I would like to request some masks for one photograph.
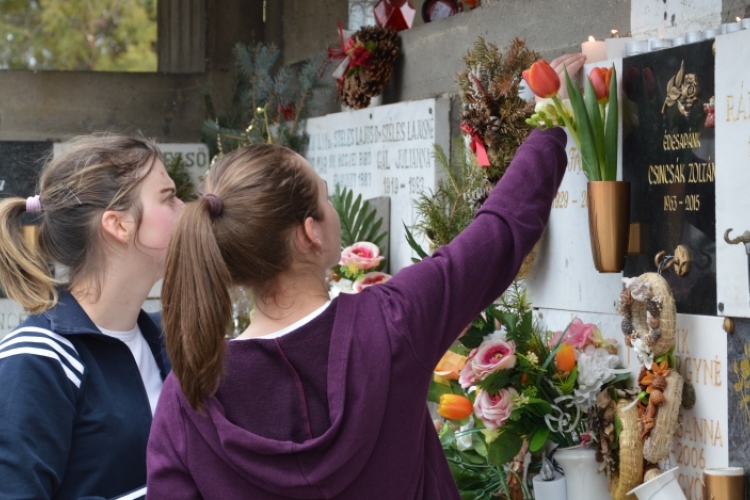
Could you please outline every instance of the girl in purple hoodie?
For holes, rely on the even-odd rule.
[[[148,450],[148,499],[268,500],[273,499],[456,499],[460,498],[425,402],[434,366],[468,323],[503,292],[516,275],[523,260],[544,232],[554,197],[567,166],[565,133],[561,130],[533,131],[471,224],[455,240],[421,262],[403,269],[386,283],[329,301],[325,273],[340,260],[340,219],[327,198],[326,185],[304,158],[285,148],[266,144],[248,146],[226,155],[207,173],[202,199],[187,206],[177,224],[169,249],[163,295],[163,321],[173,370],[164,385],[152,427]],[[253,322],[235,341],[225,341],[232,315],[231,287],[252,288],[257,306]],[[579,68],[583,60],[576,58],[570,64]]]

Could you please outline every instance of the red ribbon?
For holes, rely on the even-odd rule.
[[[346,46],[344,41],[343,28],[341,21],[338,21],[337,23],[340,41],[340,45],[333,44],[328,47],[327,51],[328,59],[321,72],[320,76],[322,77],[331,61],[335,59],[344,59],[346,56]]]
[[[470,147],[477,157],[478,164],[483,167],[487,167],[491,166],[483,139],[478,132],[473,129],[469,124],[465,123],[460,126],[462,131],[470,135],[471,138]]]

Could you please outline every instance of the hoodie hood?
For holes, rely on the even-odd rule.
[[[186,413],[203,439],[227,465],[248,481],[276,495],[301,499],[330,498],[337,495],[356,479],[370,458],[381,428],[388,395],[391,354],[388,335],[373,335],[372,328],[356,328],[352,312],[369,301],[360,301],[356,306],[347,302],[357,300],[358,296],[341,294],[338,299],[328,353],[327,374],[327,399],[330,425],[322,434],[302,442],[272,439],[253,433],[227,419],[225,407],[217,397],[208,398],[205,407],[205,416],[186,408]],[[302,418],[309,419],[299,380],[298,387],[280,387],[279,390],[297,391]],[[277,343],[279,350],[278,362],[280,370],[295,370],[284,353],[283,344]],[[312,323],[290,334],[289,342],[305,342],[305,327],[314,327]],[[263,374],[247,374],[249,380]],[[247,404],[263,404],[260,398],[257,402]],[[309,429],[312,425],[309,421],[305,423]]]

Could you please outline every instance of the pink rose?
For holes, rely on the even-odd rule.
[[[563,337],[562,342],[571,344],[574,348],[583,350],[586,346],[596,342],[597,334],[601,336],[596,325],[583,323],[579,318],[575,318],[564,333],[559,331],[555,333],[550,342],[549,345],[553,347],[558,344],[561,334]]]
[[[342,251],[341,258],[339,265],[355,270],[367,270],[378,266],[383,259],[379,254],[379,249],[377,245],[367,242],[357,242],[351,246],[347,247]]]
[[[501,370],[512,369],[516,364],[515,345],[513,341],[507,341],[501,338],[491,338],[483,342],[479,347],[472,350],[466,363],[459,376],[459,383],[464,388],[474,385],[491,373]]]
[[[385,273],[379,272],[371,272],[365,274],[361,276],[354,282],[353,287],[353,292],[358,293],[367,288],[374,285],[384,283],[389,280],[391,276]]]
[[[512,411],[514,405],[510,399],[517,396],[517,391],[512,388],[500,389],[495,396],[490,395],[488,391],[482,390],[477,395],[474,404],[474,414],[484,423],[486,428],[492,430],[496,429],[502,426],[509,417]]]

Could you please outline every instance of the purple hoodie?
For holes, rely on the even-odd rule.
[[[207,399],[204,416],[193,411],[185,400],[173,373],[165,383],[151,429],[147,461],[149,499],[344,499],[371,500],[398,499],[452,500],[460,498],[425,402],[434,367],[461,331],[511,284],[523,260],[543,233],[554,197],[567,165],[563,130],[533,131],[471,225],[454,240],[420,263],[403,269],[386,284],[373,286],[356,295],[341,295],[318,317],[287,335],[274,339],[254,339],[228,342],[225,376],[215,396]]]

